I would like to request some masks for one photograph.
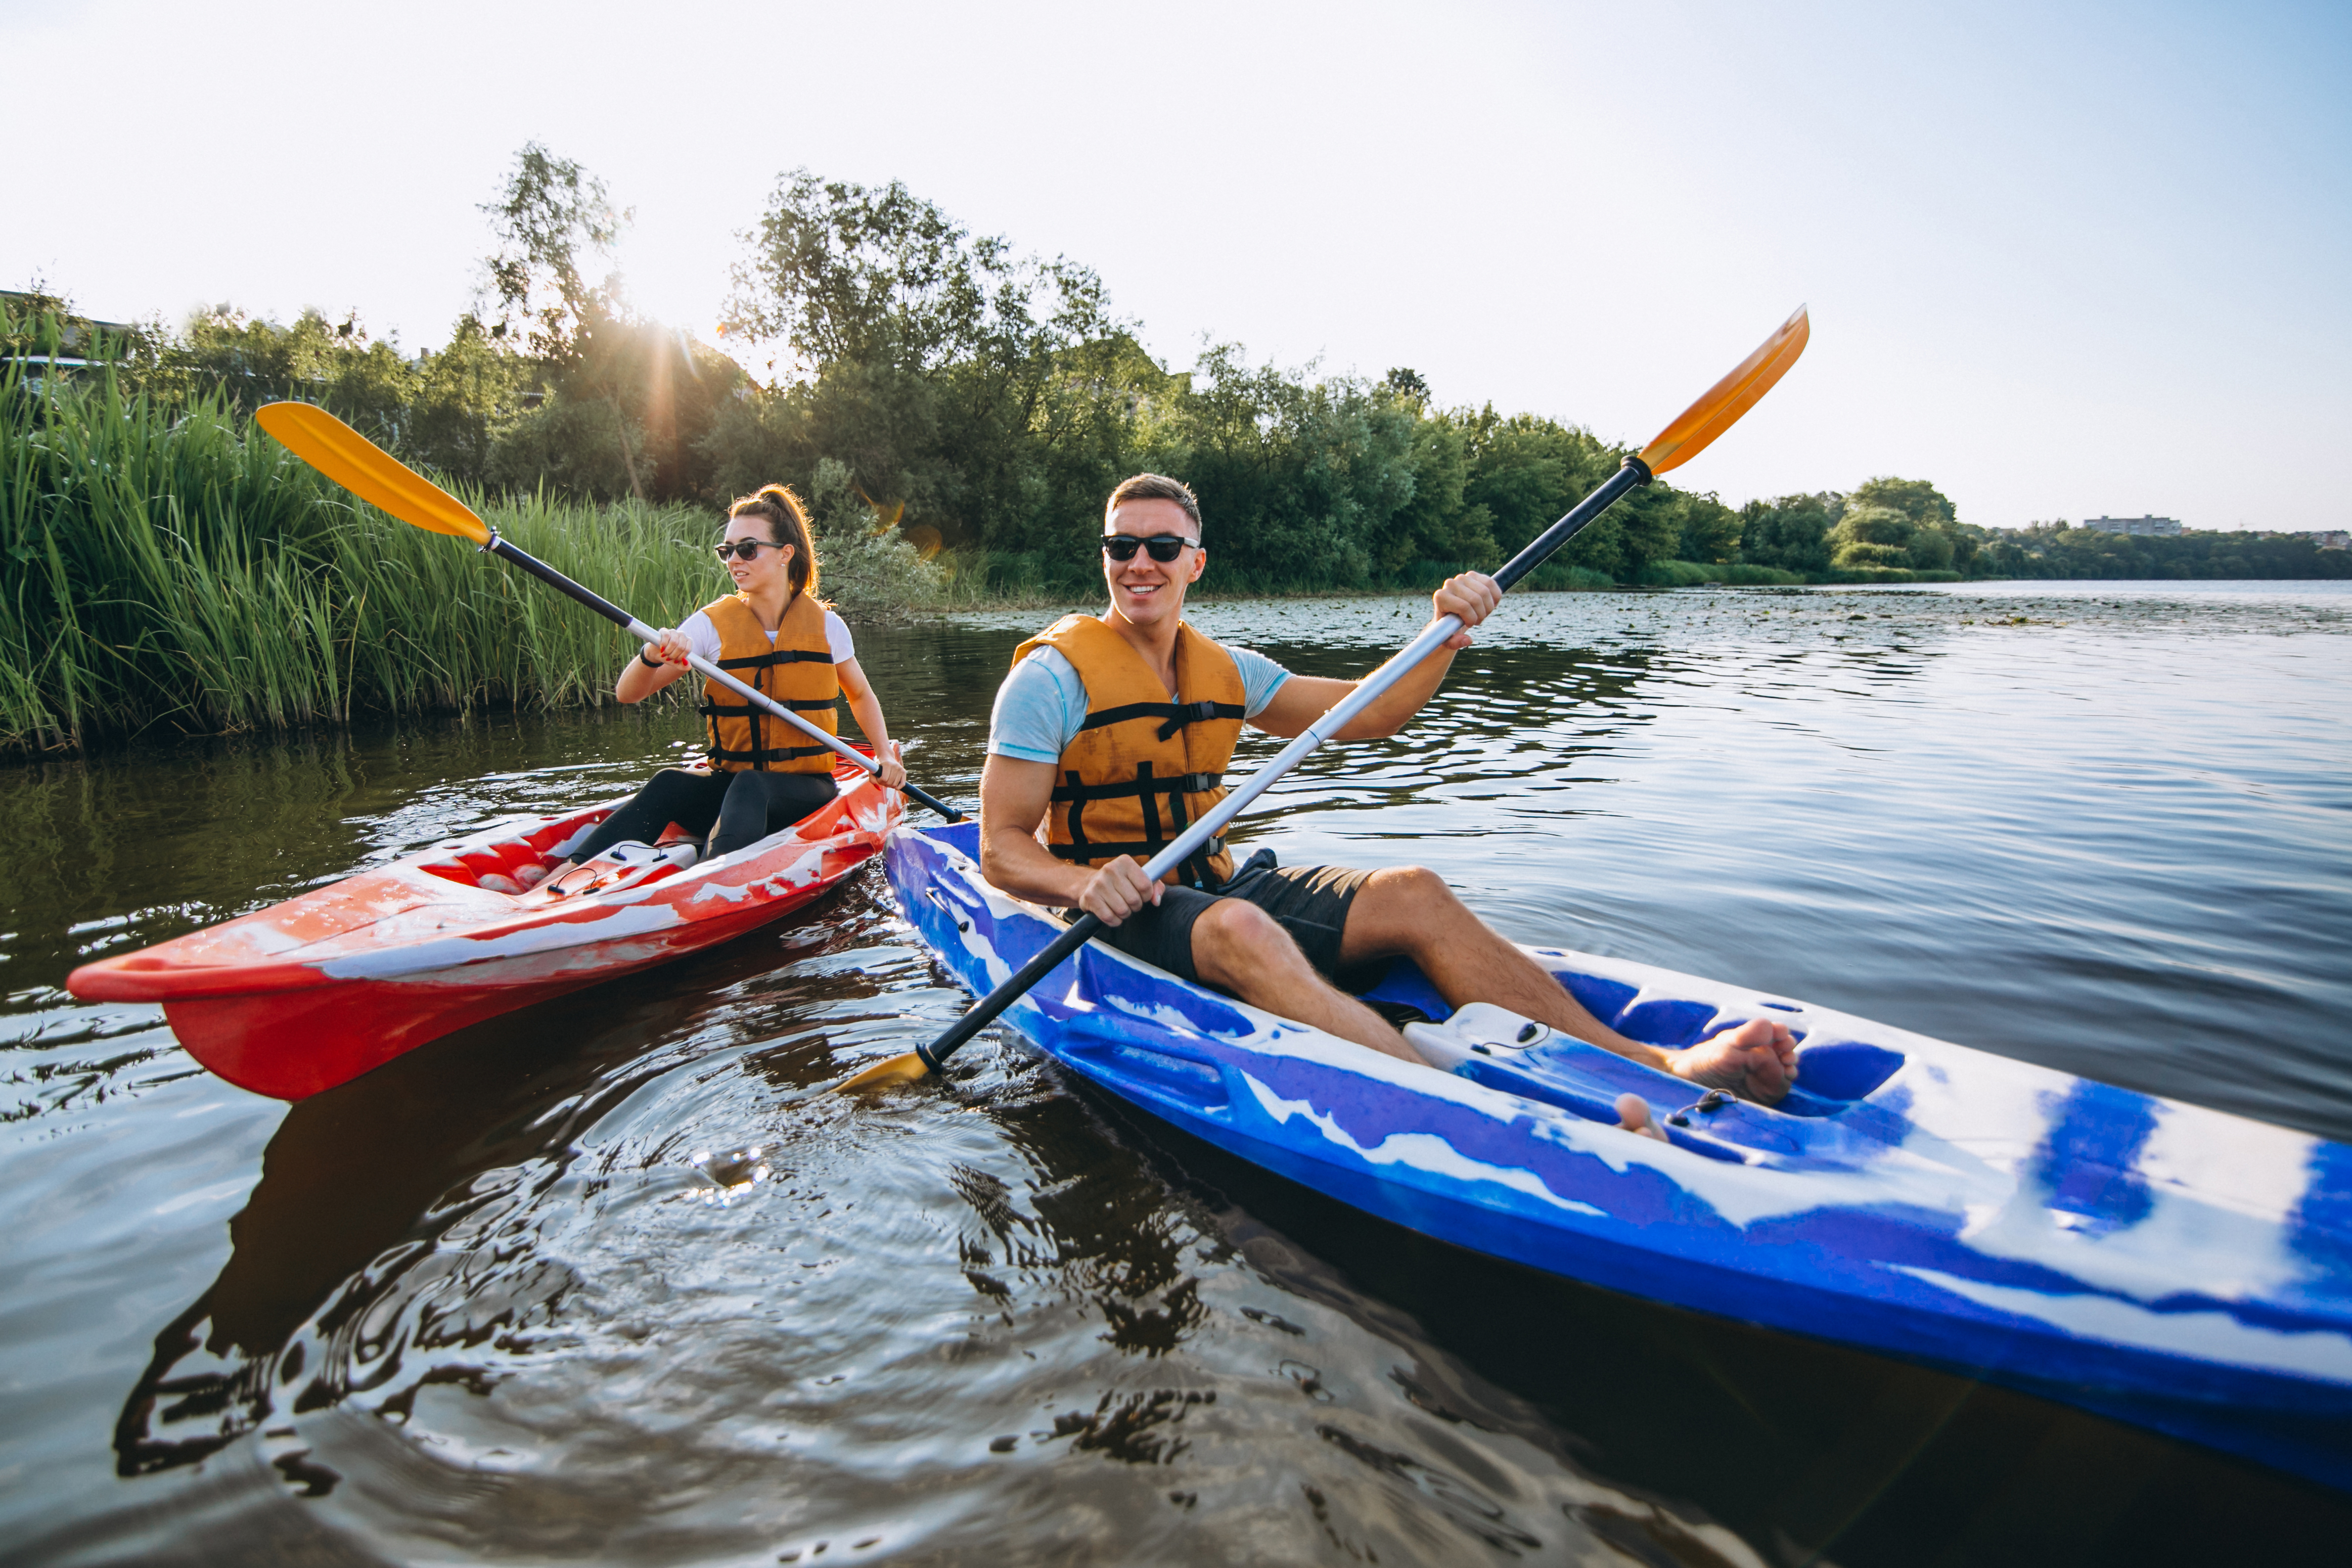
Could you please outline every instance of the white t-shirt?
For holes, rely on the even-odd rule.
[[[678,628],[689,638],[695,654],[709,662],[717,663],[721,656],[721,640],[716,626],[703,611],[698,611]],[[852,660],[856,656],[851,634],[843,620],[832,610],[824,611],[824,627],[828,648],[836,665]],[[767,637],[772,645],[779,633],[770,631]]]

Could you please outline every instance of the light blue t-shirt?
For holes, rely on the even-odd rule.
[[[1051,646],[1040,646],[1015,665],[1000,688],[992,715],[987,752],[1025,760],[1055,763],[1082,730],[1087,711],[1085,682],[1066,656]],[[1244,687],[1245,717],[1255,717],[1267,705],[1291,673],[1271,659],[1247,649],[1227,646]]]

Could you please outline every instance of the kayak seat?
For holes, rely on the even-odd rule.
[[[1399,957],[1392,960],[1378,984],[1360,994],[1360,999],[1381,1011],[1382,1003],[1391,1009],[1410,1009],[1435,1023],[1448,1019],[1454,1009],[1410,958]]]

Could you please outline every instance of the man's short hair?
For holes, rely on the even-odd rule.
[[[1142,473],[1125,479],[1111,493],[1105,508],[1105,523],[1108,529],[1111,516],[1123,502],[1139,499],[1165,499],[1177,503],[1190,518],[1197,539],[1202,535],[1202,522],[1197,497],[1189,486],[1180,480],[1154,473]]]

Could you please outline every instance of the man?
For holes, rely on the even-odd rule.
[[[1069,616],[1023,647],[997,697],[982,783],[981,864],[989,882],[1019,898],[1096,914],[1118,949],[1272,1012],[1408,1061],[1421,1060],[1393,1027],[1330,980],[1398,955],[1411,957],[1450,1004],[1493,1003],[1657,1069],[1768,1103],[1782,1099],[1797,1071],[1788,1027],[1759,1018],[1676,1052],[1622,1037],[1598,1021],[1542,968],[1482,923],[1433,872],[1414,866],[1366,872],[1332,867],[1276,868],[1265,851],[1243,867],[1217,842],[1154,884],[1141,864],[1224,795],[1219,780],[1244,721],[1275,737],[1294,737],[1355,689],[1351,682],[1292,674],[1260,654],[1219,644],[1182,623],[1183,598],[1207,560],[1197,499],[1181,481],[1145,473],[1121,483],[1108,500],[1102,553],[1111,606],[1102,617]],[[1458,615],[1465,628],[1400,680],[1333,738],[1380,738],[1397,733],[1438,688],[1456,652],[1502,598],[1491,578],[1468,572],[1450,579],[1432,596],[1435,616]]]

